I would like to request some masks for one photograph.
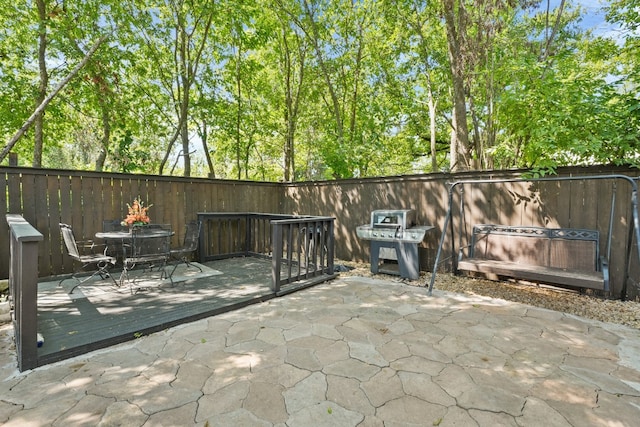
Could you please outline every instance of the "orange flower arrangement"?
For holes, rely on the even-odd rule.
[[[130,225],[144,225],[150,223],[150,219],[148,215],[148,210],[152,205],[144,206],[144,202],[141,201],[139,196],[136,200],[135,198],[131,205],[127,204],[128,210],[128,214],[121,224],[122,226]]]

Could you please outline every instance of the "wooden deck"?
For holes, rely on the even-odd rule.
[[[140,290],[132,294],[129,286],[116,287],[107,285],[97,286],[86,285],[78,288],[70,295],[66,293],[76,282],[70,278],[59,288],[56,282],[39,283],[38,300],[38,332],[44,336],[44,344],[38,348],[38,366],[65,359],[129,340],[174,326],[236,309],[276,297],[270,288],[271,274],[271,260],[252,257],[221,260],[203,263],[206,272],[202,275],[193,266],[180,277],[180,271],[176,271],[176,282],[172,287],[170,281],[139,282]],[[313,283],[297,283],[294,288],[282,289],[280,294],[306,287]]]

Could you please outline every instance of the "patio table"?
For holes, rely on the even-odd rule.
[[[105,231],[96,233],[94,237],[108,241],[120,241],[122,245],[122,251],[114,255],[122,262],[123,268],[120,278],[120,286],[126,281],[130,281],[132,295],[134,292],[134,286],[137,279],[129,280],[129,271],[133,269],[137,265],[148,265],[149,271],[157,267],[161,274],[161,278],[169,277],[173,286],[173,279],[166,273],[165,269],[170,253],[170,245],[169,238],[175,234],[169,226],[161,226],[155,226],[143,227],[139,229],[128,230]],[[139,290],[144,288],[137,288],[135,292]]]
[[[122,230],[123,231],[113,231],[99,232],[95,233],[95,238],[104,240],[107,242],[120,242],[121,245],[129,244],[133,239],[133,234],[130,230],[126,231]],[[175,234],[173,231],[160,228],[150,228],[152,229],[147,229],[145,233],[141,233],[137,235],[138,239],[170,237]],[[112,248],[109,252],[114,252],[111,256],[115,256],[120,263],[122,260],[122,248],[113,249],[112,244],[108,246]]]
[[[97,239],[112,240],[130,240],[133,238],[133,234],[129,231],[109,231],[107,232],[98,232],[94,235]],[[174,232],[172,231],[161,229],[152,229],[142,234],[138,235],[138,238],[148,238],[169,237],[174,235]]]

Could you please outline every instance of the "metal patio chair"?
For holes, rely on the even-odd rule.
[[[116,257],[118,259],[122,259],[122,241],[118,239],[105,239],[105,243],[107,246],[107,253],[112,256]],[[121,220],[115,219],[109,220],[103,220],[102,225],[103,223],[102,230],[103,232],[124,231],[128,229],[128,227],[121,224]]]
[[[102,279],[111,278],[115,286],[120,286],[113,276],[109,273],[108,268],[116,263],[116,258],[106,254],[106,245],[97,244],[90,240],[80,241],[76,241],[72,228],[66,224],[60,223],[60,230],[69,256],[73,259],[74,263],[81,263],[82,267],[77,272],[75,269],[71,277],[79,281],[68,293],[71,294],[75,289],[98,274]],[[96,268],[92,274],[82,280],[77,275],[90,267]],[[101,252],[93,252],[97,247],[104,247],[105,249]],[[62,282],[69,278],[65,278],[60,281],[58,285],[61,286]]]
[[[170,275],[166,271],[166,266],[170,256],[170,244],[172,233],[170,225],[162,224],[154,224],[153,227],[142,226],[140,227],[133,227],[131,240],[123,245],[123,269],[120,280],[121,286],[125,280],[130,284],[131,293],[134,293],[135,279],[131,280],[129,272],[138,266],[142,266],[144,272],[152,272],[154,269],[160,273],[160,279],[169,278],[173,287],[173,281]]]
[[[114,219],[110,220],[103,220],[103,226],[102,228],[104,232],[119,231],[128,229],[126,228],[128,227],[122,225],[122,220]]]
[[[198,244],[202,223],[201,221],[193,221],[186,224],[185,234],[182,246],[178,248],[171,249],[170,254],[172,260],[176,261],[170,275],[172,277],[177,267],[182,263],[186,264],[187,268],[192,267],[198,268],[201,273],[203,269],[199,266],[191,263],[189,259],[190,255],[198,249]]]

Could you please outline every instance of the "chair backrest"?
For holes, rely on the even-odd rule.
[[[80,257],[76,242],[71,226],[66,224],[60,223],[60,228],[67,251],[70,256],[75,259],[79,259]]]
[[[103,230],[104,232],[115,231],[120,231],[126,228],[121,225],[121,220],[103,220]]]
[[[198,242],[201,230],[202,221],[193,221],[186,224],[186,228],[185,233],[183,245],[183,250],[195,251],[198,247]]]
[[[132,231],[132,255],[136,257],[159,256],[170,254],[171,231],[171,225],[155,224],[153,227],[134,227]]]

